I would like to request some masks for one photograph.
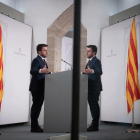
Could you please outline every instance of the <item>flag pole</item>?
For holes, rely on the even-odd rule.
[[[134,129],[134,107],[133,105],[132,114],[132,132]]]
[[[139,133],[140,131],[140,130],[135,130],[134,127],[134,107],[133,105],[132,114],[132,130],[126,130],[127,133]]]

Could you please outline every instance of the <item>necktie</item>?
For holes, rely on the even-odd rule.
[[[43,60],[45,64],[47,69],[48,69],[48,66],[44,58]]]
[[[91,60],[89,60],[86,66],[86,68],[88,68],[90,61]]]

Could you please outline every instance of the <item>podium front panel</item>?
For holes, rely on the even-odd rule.
[[[46,75],[45,80],[45,94],[44,113],[44,132],[47,133],[59,133],[59,132],[63,133],[70,132],[71,125],[71,121],[72,95],[72,71],[65,71],[63,72],[62,72],[51,74]],[[80,102],[79,127],[79,131],[82,132],[86,132],[87,126],[87,101],[88,83],[88,79],[87,75],[81,75],[80,78]]]

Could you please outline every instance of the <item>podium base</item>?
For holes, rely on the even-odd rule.
[[[71,139],[71,135],[69,134],[65,135],[63,135],[50,137],[50,140],[70,140]],[[87,140],[87,136],[83,136],[79,135],[79,140]]]
[[[127,133],[140,133],[140,130],[135,130],[131,129],[133,130],[126,130]]]

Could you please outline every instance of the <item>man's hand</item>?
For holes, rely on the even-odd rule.
[[[58,71],[54,71],[56,72],[52,72],[54,73],[58,73]]]
[[[49,73],[49,69],[46,68],[46,64],[42,70],[41,68],[41,73]]]
[[[89,65],[87,70],[86,68],[85,70],[85,74],[87,74],[92,73],[92,69],[90,69]]]
[[[54,71],[56,72],[52,72],[52,75],[54,73],[58,73],[60,71]]]

